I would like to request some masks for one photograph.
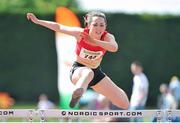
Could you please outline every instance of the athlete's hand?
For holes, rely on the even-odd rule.
[[[95,41],[94,40],[90,35],[85,32],[81,32],[80,35],[80,37],[84,39],[86,42],[95,44]]]
[[[32,21],[32,22],[37,24],[38,20],[38,18],[32,13],[27,13],[27,19]]]

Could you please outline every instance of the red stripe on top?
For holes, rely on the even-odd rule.
[[[90,44],[86,43],[87,42],[83,40],[85,39],[81,39],[78,43],[77,41],[76,48],[76,54],[79,56],[81,49],[82,48],[92,51],[102,51],[103,53],[104,56],[106,52],[106,50],[105,49],[99,46],[94,46]],[[105,37],[108,32],[106,31],[102,34],[101,39],[103,41]],[[89,30],[90,29],[86,28],[85,27],[84,32],[87,32],[89,35]]]

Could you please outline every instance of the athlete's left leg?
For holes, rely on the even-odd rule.
[[[129,100],[126,94],[123,90],[113,83],[113,82],[110,78],[106,76],[107,77],[105,77],[98,83],[94,86],[92,86],[93,90],[94,90],[99,93],[103,95],[109,99],[112,103],[120,108],[124,109],[128,109],[129,105]]]

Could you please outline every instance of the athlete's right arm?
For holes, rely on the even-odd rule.
[[[82,33],[83,29],[79,27],[71,27],[56,23],[56,22],[41,20],[36,17],[33,13],[27,13],[27,19],[32,21],[34,23],[45,27],[57,32],[61,32],[72,36],[78,37],[81,31]]]

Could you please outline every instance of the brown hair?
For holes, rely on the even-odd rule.
[[[91,23],[92,22],[92,18],[95,17],[102,17],[107,25],[107,20],[105,14],[99,11],[91,11],[93,12],[89,12],[85,15],[84,19],[84,23],[85,27],[89,24],[87,23]]]
[[[143,68],[142,65],[142,63],[141,62],[136,60],[137,61],[132,62],[132,64],[136,64],[135,65],[140,67]]]

